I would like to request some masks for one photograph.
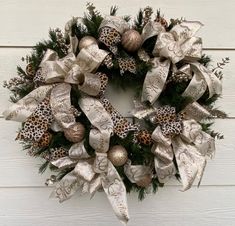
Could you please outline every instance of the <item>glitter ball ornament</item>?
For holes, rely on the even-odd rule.
[[[84,137],[85,129],[83,125],[81,123],[77,122],[76,123],[68,128],[67,127],[64,131],[64,134],[67,140],[68,140],[74,143],[77,143],[82,141]]]
[[[125,49],[129,52],[134,52],[138,50],[141,46],[142,42],[142,38],[140,34],[136,30],[132,30],[132,29],[127,31],[123,34],[122,39],[122,45],[124,48]]]
[[[173,71],[172,75],[171,80],[177,83],[186,82],[190,81],[192,79],[192,75],[191,74],[181,73],[174,73]]]
[[[93,44],[98,44],[96,39],[94,37],[90,36],[86,36],[82,38],[79,42],[79,50],[80,50],[89,46]]]
[[[114,146],[109,150],[108,155],[109,160],[111,161],[114,166],[121,166],[125,164],[128,158],[128,155],[126,150],[123,146],[119,145],[116,145]]]
[[[140,144],[148,145],[148,146],[152,144],[152,140],[151,135],[147,130],[143,130],[139,132],[137,136],[137,139]]]
[[[35,71],[32,64],[30,62],[26,67],[26,74],[29,76],[34,76],[35,72]]]
[[[145,188],[149,186],[152,181],[152,176],[149,174],[146,175],[138,181],[137,180],[136,184],[141,187],[145,187]]]

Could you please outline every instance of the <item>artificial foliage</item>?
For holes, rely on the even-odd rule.
[[[11,102],[16,103],[38,87],[34,84],[34,75],[40,68],[45,52],[49,49],[57,52],[59,59],[68,55],[70,46],[70,38],[75,36],[78,41],[87,36],[91,36],[99,40],[101,22],[105,19],[94,5],[89,3],[87,6],[87,10],[80,22],[78,23],[76,18],[71,19],[71,35],[65,34],[59,29],[51,29],[49,32],[49,40],[39,42],[33,47],[33,51],[28,55],[21,59],[30,65],[30,73],[27,68],[17,67],[17,72],[18,76],[4,83],[4,86],[11,91]],[[107,75],[109,85],[120,92],[125,92],[126,88],[135,90],[135,100],[141,100],[142,89],[147,73],[153,69],[152,61],[147,61],[140,59],[138,51],[128,52],[124,49],[121,43],[117,44],[118,54],[111,54],[113,67],[109,68],[104,64],[100,65],[96,72],[101,72]],[[136,141],[136,135],[135,131],[129,131],[127,136],[123,138],[114,133],[110,138],[110,147],[117,145],[121,145],[127,150],[129,159],[132,165],[139,165],[150,166],[152,170],[152,177],[149,186],[139,186],[138,183],[132,183],[126,174],[123,165],[115,167],[123,182],[128,193],[133,191],[138,192],[138,196],[141,201],[150,190],[155,193],[159,187],[163,187],[164,183],[160,181],[156,174],[154,167],[154,160],[155,156],[152,150],[152,145],[146,145]],[[73,170],[75,166],[61,169],[51,163],[50,156],[53,150],[61,147],[68,150],[74,143],[67,139],[62,131],[55,131],[49,128],[49,131],[52,137],[47,147],[37,147],[33,146],[31,141],[25,140],[21,140],[24,148],[32,156],[43,159],[43,163],[39,169],[40,173],[44,173],[46,169],[50,169],[54,173],[52,182],[58,182],[67,174]],[[182,94],[191,82],[191,78],[187,80],[178,80],[173,77],[173,67],[180,68],[186,64],[186,61],[182,60],[175,64],[171,64],[163,89],[157,100],[157,106],[170,106],[176,108],[176,114],[183,112],[185,107],[193,102],[191,97],[182,96]],[[159,10],[155,13],[151,6],[140,10],[135,18],[128,16],[123,17],[124,21],[129,22],[131,28],[137,31],[141,34],[145,26],[151,21],[162,24],[167,33],[177,25],[182,23],[183,19],[171,19],[168,23]],[[215,102],[221,95],[215,94],[210,97],[208,87],[204,94],[197,100],[198,104],[208,111],[210,115],[199,122],[203,131],[215,138],[222,139],[223,135],[211,129],[215,117],[225,118],[226,114],[215,107]],[[85,128],[84,141],[84,147],[91,158],[95,158],[96,152],[89,142],[90,130],[94,127],[79,105],[79,101],[83,93],[76,84],[71,84],[71,104],[80,114],[76,119],[77,122],[81,122]],[[120,71],[119,58],[125,59],[133,58],[136,64],[136,73],[134,74],[127,70],[121,76]],[[148,55],[150,59],[154,58],[153,50],[159,35],[155,35],[148,39],[142,44],[141,48]],[[157,126],[149,118],[139,119],[133,117],[129,119],[134,124],[140,122],[144,125],[144,129],[152,134]],[[212,71],[220,81],[223,76],[222,69],[230,60],[226,58],[213,67]],[[211,66],[211,57],[204,54],[196,61],[206,67]],[[110,48],[101,42],[97,42],[100,49],[110,52]],[[110,8],[110,16],[117,16],[118,8],[115,6]],[[179,172],[175,171],[175,178],[181,181]],[[74,54],[78,55],[81,50],[77,47]],[[150,103],[146,101],[145,108],[151,107]],[[178,168],[176,159],[173,158],[174,165]],[[167,60],[163,56],[160,61]],[[23,121],[22,126],[25,126]]]

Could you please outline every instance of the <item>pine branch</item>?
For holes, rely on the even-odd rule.
[[[112,6],[110,10],[110,15],[112,16],[116,16],[116,15],[118,8],[117,6]]]
[[[138,14],[134,22],[135,28],[139,33],[142,33],[143,25],[143,11],[140,9]]]

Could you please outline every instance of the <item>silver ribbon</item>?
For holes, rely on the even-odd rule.
[[[198,178],[200,184],[206,164],[207,157],[211,158],[214,156],[215,148],[214,138],[213,138],[208,134],[202,131],[201,127],[196,121],[192,119],[193,120],[183,120],[183,130],[181,134],[174,137],[167,137],[162,134],[160,127],[157,127],[154,131],[151,138],[155,141],[155,145],[153,147],[153,152],[155,155],[155,168],[160,182],[164,183],[168,180],[175,175],[176,171],[173,160],[175,156],[182,182],[183,187],[183,191],[189,189],[192,185],[195,179]]]

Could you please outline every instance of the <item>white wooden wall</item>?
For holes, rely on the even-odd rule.
[[[183,193],[179,191],[180,187],[176,181],[172,181],[155,195],[149,196],[142,202],[138,202],[135,195],[128,196],[129,207],[131,217],[130,226],[198,226],[235,226],[235,100],[235,29],[235,0],[229,0],[149,0],[94,0],[95,5],[104,13],[108,13],[111,5],[116,5],[120,6],[119,15],[127,14],[136,15],[139,8],[149,5],[156,9],[160,8],[167,18],[174,18],[183,16],[190,20],[200,20],[206,25],[199,34],[203,37],[205,52],[213,57],[215,61],[227,56],[231,58],[231,64],[225,69],[224,88],[223,98],[219,101],[218,105],[229,114],[230,118],[223,120],[217,120],[215,128],[224,133],[225,139],[217,142],[217,156],[208,166],[200,189],[193,187],[190,191]],[[49,173],[41,176],[37,173],[39,161],[31,158],[21,151],[21,146],[14,141],[18,124],[13,122],[7,122],[0,117],[0,225],[9,226],[76,226],[116,226],[120,225],[114,215],[104,194],[99,193],[90,201],[88,196],[81,197],[77,196],[62,205],[48,198],[52,188],[44,187],[44,182]],[[0,0],[0,82],[15,75],[15,66],[22,63],[19,59],[29,52],[31,47],[38,41],[47,37],[49,27],[58,27],[62,28],[66,21],[73,16],[83,15],[85,8],[86,0]],[[9,93],[0,86],[0,109],[1,113],[9,104],[8,99]]]

